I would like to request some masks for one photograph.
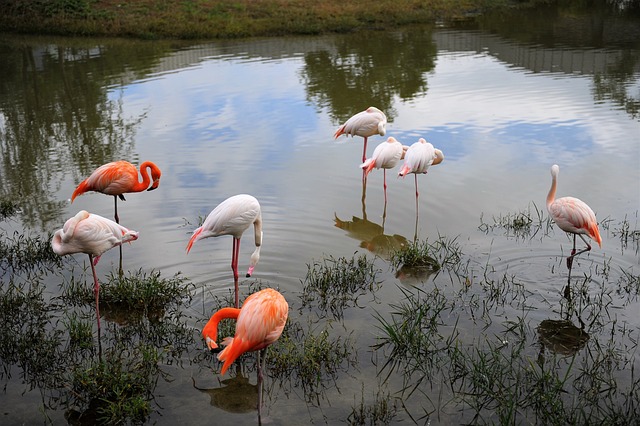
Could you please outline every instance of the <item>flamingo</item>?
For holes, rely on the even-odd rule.
[[[78,253],[86,253],[89,257],[94,280],[94,291],[96,306],[98,329],[100,329],[99,298],[99,291],[100,287],[95,268],[102,254],[112,248],[138,239],[139,233],[128,229],[104,217],[81,210],[73,217],[66,221],[62,229],[55,231],[51,244],[54,252],[59,256]]]
[[[387,200],[386,191],[387,187],[386,180],[386,169],[393,169],[403,157],[406,149],[402,144],[393,137],[389,137],[387,141],[383,142],[376,147],[371,158],[367,159],[360,166],[364,171],[366,178],[373,168],[379,169],[382,168],[384,173],[383,182],[385,204]]]
[[[245,300],[241,309],[228,307],[220,309],[212,316],[203,329],[202,334],[209,349],[213,350],[219,348],[216,342],[218,323],[223,319],[228,318],[237,320],[234,338],[226,337],[221,344],[226,346],[217,356],[219,360],[224,362],[221,372],[223,376],[231,364],[241,355],[246,352],[257,351],[258,387],[258,410],[259,424],[261,424],[261,417],[263,372],[266,362],[266,353],[267,347],[279,339],[284,329],[288,315],[288,304],[283,296],[276,290],[268,288],[252,294]],[[261,364],[260,357],[263,350],[263,359]]]
[[[139,183],[138,176],[138,171],[134,165],[126,161],[117,161],[105,164],[99,167],[86,179],[79,184],[72,195],[71,202],[78,196],[86,192],[93,191],[114,196],[115,221],[119,224],[119,219],[117,209],[117,202],[118,198],[125,202],[124,193],[140,192],[146,190],[150,191],[156,189],[160,183],[161,171],[154,163],[149,161],[143,162],[140,166],[140,171],[143,180]]]
[[[427,171],[430,166],[439,164],[444,160],[444,156],[441,150],[434,148],[434,146],[423,138],[421,138],[406,150],[404,163],[397,176],[403,177],[409,173],[414,173],[416,194],[416,205],[419,194],[418,191],[417,174],[427,173]]]
[[[336,130],[334,137],[335,139],[344,134],[354,136],[356,135],[364,138],[364,142],[362,162],[365,162],[366,158],[367,138],[377,134],[384,136],[386,132],[387,119],[385,114],[376,107],[371,106],[364,111],[359,112],[350,118]]]
[[[573,247],[570,255],[567,259],[567,267],[571,269],[573,258],[577,255],[591,250],[591,246],[583,236],[586,235],[598,243],[601,248],[602,239],[600,234],[596,217],[592,209],[585,203],[579,199],[570,196],[555,199],[559,166],[554,164],[551,168],[552,183],[546,200],[548,212],[558,227],[564,231],[573,234]],[[586,245],[586,248],[576,252],[576,235],[580,237]]]
[[[256,248],[250,259],[250,265],[245,277],[251,277],[253,271],[259,260],[263,234],[262,229],[262,221],[260,204],[255,197],[245,194],[240,194],[228,198],[219,204],[208,216],[202,225],[195,230],[187,246],[187,254],[191,249],[194,243],[200,239],[225,235],[233,235],[233,243],[231,267],[234,275],[235,293],[235,307],[239,306],[238,269],[238,262],[240,242],[243,233],[252,223],[254,227],[255,243]]]

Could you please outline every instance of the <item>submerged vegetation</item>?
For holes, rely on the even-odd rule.
[[[640,277],[633,268],[615,268],[610,259],[582,258],[573,274],[550,264],[550,276],[566,282],[575,292],[573,299],[562,299],[560,290],[534,293],[526,284],[527,276],[495,263],[490,255],[483,263],[466,254],[457,238],[440,237],[432,242],[417,240],[393,253],[389,260],[356,252],[352,258],[327,257],[310,263],[299,294],[286,294],[292,310],[298,309],[298,315],[290,315],[282,337],[266,351],[266,395],[299,394],[310,407],[322,407],[336,391],[349,397],[344,419],[351,424],[388,424],[408,419],[416,423],[455,422],[478,424],[512,424],[527,421],[543,424],[638,424],[640,409],[640,378],[636,374],[639,333],[619,311],[619,307],[639,303]],[[159,380],[173,380],[166,367],[189,362],[216,371],[220,367],[215,354],[203,350],[204,346],[192,319],[187,317],[195,286],[179,274],[167,279],[156,271],[138,270],[103,278],[100,307],[107,327],[96,335],[93,295],[87,272],[51,256],[47,237],[16,234],[2,237],[0,257],[5,272],[0,289],[0,379],[7,382],[18,368],[25,387],[41,391],[45,418],[52,411],[64,411],[66,420],[75,424],[143,424],[162,409],[155,396]],[[480,231],[520,240],[546,236],[553,225],[535,205],[527,210],[493,217],[493,225],[481,221]],[[254,354],[240,357],[237,377],[222,381],[219,388],[206,390],[219,404],[233,404],[217,394],[238,387],[244,411],[253,409],[256,389],[242,372],[256,372]],[[621,250],[637,243],[638,228],[625,217],[622,221],[606,220],[602,227],[620,240]],[[366,308],[370,313],[370,327],[354,322],[352,311]],[[60,281],[61,295],[50,295],[43,282],[48,275]],[[235,322],[221,321],[219,339],[234,335]],[[385,280],[384,263],[401,283],[393,287]],[[232,305],[231,293],[226,297],[214,296],[214,307]],[[252,281],[249,294],[270,284]],[[379,296],[384,291],[394,294],[393,301]],[[373,369],[375,377],[361,376]],[[208,320],[205,313],[196,322]]]

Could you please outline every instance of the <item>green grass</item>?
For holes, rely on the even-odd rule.
[[[315,306],[325,316],[331,315],[336,319],[341,319],[345,308],[349,306],[357,306],[358,298],[365,294],[374,294],[380,285],[377,275],[379,271],[372,260],[365,255],[354,256],[350,259],[342,257],[336,259],[330,256],[321,261],[317,261],[307,265],[308,271],[303,283],[303,289],[301,297],[303,308],[311,309]]]
[[[538,3],[542,0],[515,1],[499,0],[384,0],[373,2],[364,2],[356,0],[330,0],[321,2],[309,0],[239,0],[199,1],[141,0],[129,2],[106,0],[14,0],[0,5],[0,27],[11,32],[64,35],[103,36],[121,36],[143,38],[174,38],[197,39],[228,38],[298,34],[318,34],[330,32],[346,32],[361,29],[381,29],[416,23],[432,23],[438,20],[458,20],[490,8],[520,7]]]

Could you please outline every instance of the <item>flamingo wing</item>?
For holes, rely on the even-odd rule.
[[[260,206],[257,200],[252,196],[245,194],[242,194],[230,197],[219,204],[208,216],[202,226],[203,230],[199,239],[213,236],[230,235],[239,238],[260,215]]]
[[[138,238],[138,232],[130,230],[108,219],[85,211],[81,211],[72,218],[68,220],[62,230],[56,231],[52,241],[52,246],[56,254],[63,255],[77,253],[84,253],[98,257],[111,248],[118,246],[126,242],[132,241]]]
[[[597,220],[594,212],[588,205],[581,200],[573,197],[562,197],[554,201],[549,207],[549,211],[557,226],[564,231],[577,234],[585,234],[601,245],[601,238],[597,224]]]
[[[370,107],[366,110],[358,113],[350,118],[336,130],[334,137],[336,138],[343,134],[354,136],[369,137],[377,134],[384,136],[386,132],[387,119],[385,113],[374,107]]]

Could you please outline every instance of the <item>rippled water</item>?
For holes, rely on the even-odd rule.
[[[163,43],[8,38],[2,45],[5,80],[1,90],[2,162],[2,195],[22,198],[26,205],[19,217],[31,232],[44,233],[57,229],[81,208],[111,218],[114,201],[102,194],[85,194],[70,204],[70,196],[78,182],[100,164],[122,158],[137,163],[151,159],[164,172],[158,191],[129,195],[119,210],[122,225],[140,231],[140,239],[124,249],[126,269],[160,270],[165,277],[180,272],[199,289],[185,312],[196,334],[211,313],[212,295],[227,295],[231,283],[231,237],[201,240],[187,256],[185,246],[198,221],[229,195],[249,192],[262,203],[264,226],[262,257],[253,277],[265,285],[277,287],[289,298],[293,319],[306,320],[297,300],[309,264],[329,256],[350,258],[357,252],[372,255],[391,240],[395,244],[417,240],[457,239],[469,268],[466,284],[443,272],[411,283],[423,288],[441,286],[453,294],[465,285],[481,284],[487,269],[514,277],[526,289],[532,325],[559,315],[567,273],[564,262],[572,241],[556,228],[518,237],[494,223],[496,218],[545,208],[552,163],[560,164],[558,196],[573,195],[589,203],[601,222],[603,245],[580,257],[574,266],[573,275],[593,274],[593,287],[615,283],[622,270],[638,277],[640,262],[637,239],[623,242],[619,234],[624,221],[637,231],[640,190],[640,37],[608,40],[596,46],[558,33],[552,41],[524,40],[486,24],[467,29],[424,28],[334,36],[229,41],[186,46]],[[299,390],[271,390],[268,402],[270,419],[281,425],[292,415],[318,422],[343,421],[362,396],[362,385],[379,382],[369,349],[377,333],[371,327],[373,311],[388,314],[410,286],[396,278],[385,256],[376,259],[383,285],[370,300],[366,297],[335,326],[337,335],[357,334],[359,366],[342,374],[317,403],[307,403]],[[413,177],[396,178],[397,170],[388,172],[388,203],[384,204],[381,170],[372,171],[364,188],[359,166],[363,140],[331,137],[341,122],[372,104],[386,111],[389,121],[386,132],[408,146],[422,136],[444,152],[445,161],[418,178],[420,194],[417,210]],[[219,387],[218,378],[204,363],[191,363],[194,354],[184,355],[184,364],[164,366],[172,381],[159,380],[155,396],[161,409],[150,420],[164,424],[187,418],[189,424],[224,422],[256,423],[254,414],[230,414],[209,405],[209,399],[192,388],[192,377],[203,387]],[[24,391],[18,366],[12,366],[13,377],[4,379],[3,413],[10,423],[42,421],[37,390]],[[637,299],[613,299],[615,322],[638,328]],[[478,331],[476,322],[464,315],[460,319],[461,341],[471,341]],[[103,277],[118,264],[117,249],[104,254],[97,272]],[[244,271],[253,248],[250,229],[241,244],[240,269]],[[514,307],[493,311],[497,318],[518,315]],[[458,418],[455,410],[440,416],[442,422]],[[48,291],[58,293],[59,278],[53,278]],[[384,138],[370,137],[368,153]],[[62,421],[60,412],[47,412],[55,423]],[[349,228],[336,226],[338,221],[357,222]],[[21,224],[2,224],[7,233]],[[607,267],[612,276],[597,273]],[[243,295],[250,280],[242,280]]]

